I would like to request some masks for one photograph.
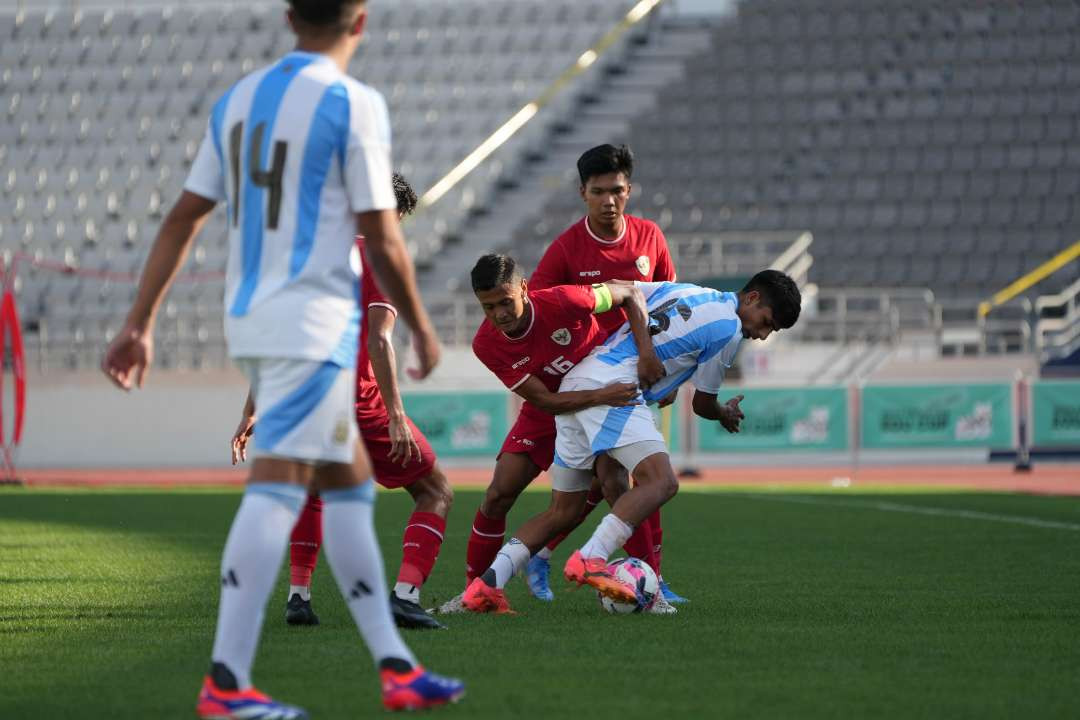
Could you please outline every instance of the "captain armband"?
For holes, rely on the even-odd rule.
[[[607,285],[603,283],[592,284],[595,300],[595,306],[593,310],[593,314],[599,314],[609,311],[613,306],[613,300],[611,292]]]

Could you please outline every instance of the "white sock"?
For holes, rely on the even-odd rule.
[[[321,493],[324,502],[323,519],[324,548],[328,562],[356,624],[377,665],[385,658],[399,658],[416,666],[416,659],[400,637],[391,614],[382,557],[373,525],[375,493],[373,480],[368,480],[355,488],[326,491]]]
[[[264,616],[265,607],[280,568],[289,537],[305,497],[303,487],[278,483],[250,483],[232,523],[223,553],[221,569],[221,590],[218,621],[212,653],[212,662],[224,664],[234,675],[241,691],[251,687],[251,670]]]
[[[536,554],[540,558],[545,560],[549,560],[552,554],[550,549],[545,546]]]
[[[397,582],[394,587],[393,593],[400,599],[416,603],[419,603],[420,595],[420,587],[409,583]]]
[[[607,513],[589,540],[580,550],[584,558],[600,557],[606,560],[613,552],[627,541],[633,532],[633,528],[612,513]]]
[[[504,588],[511,578],[523,569],[531,556],[530,550],[519,540],[512,537],[499,551],[491,567],[495,574],[495,587],[500,589]]]
[[[311,597],[310,588],[309,586],[294,585],[290,585],[287,598],[290,599],[295,594],[300,595],[301,599],[305,601],[310,601]]]

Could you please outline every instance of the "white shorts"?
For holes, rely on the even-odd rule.
[[[570,414],[556,415],[557,432],[554,465],[574,469],[587,469],[592,468],[596,455],[615,449],[642,442],[659,442],[661,447],[665,447],[663,437],[656,425],[652,412],[646,404],[623,407],[600,406],[589,408]]]
[[[271,456],[313,463],[352,463],[358,434],[354,411],[355,369],[342,367],[334,363],[290,358],[239,358],[234,361],[250,382],[257,418],[253,438],[254,456]]]

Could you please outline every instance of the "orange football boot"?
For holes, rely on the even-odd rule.
[[[567,580],[582,585],[587,584],[594,588],[601,594],[617,602],[636,604],[638,599],[634,589],[615,578],[609,570],[606,560],[602,558],[586,558],[582,556],[580,550],[575,550],[568,560],[564,568],[564,575]]]
[[[480,577],[476,577],[465,591],[462,599],[463,605],[472,612],[483,613],[491,612],[497,614],[516,614],[511,608],[503,590],[494,588],[486,584]]]

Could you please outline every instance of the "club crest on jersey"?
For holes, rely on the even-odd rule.
[[[553,341],[562,346],[567,346],[571,341],[571,332],[566,328],[561,328],[552,333],[551,338]]]
[[[648,276],[650,268],[650,260],[648,256],[642,255],[637,258],[635,262],[636,267],[643,276]]]

